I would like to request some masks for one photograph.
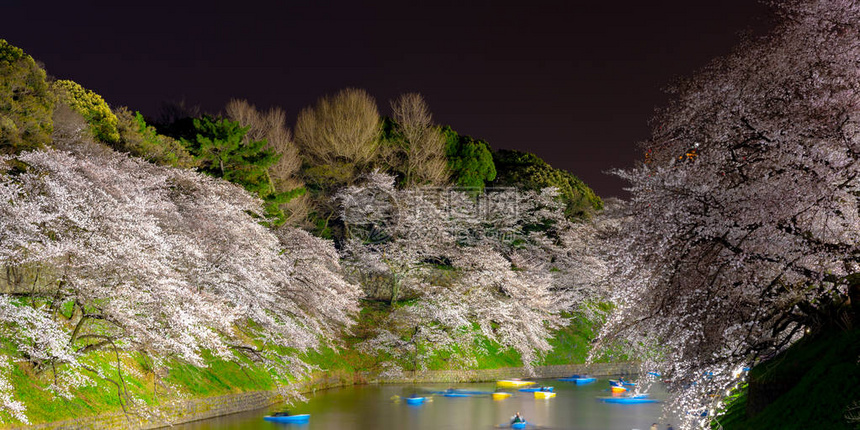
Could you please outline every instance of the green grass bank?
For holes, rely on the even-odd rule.
[[[860,428],[860,332],[857,328],[849,331],[835,329],[802,340],[777,357],[752,369],[749,375],[749,383],[739,390],[728,404],[725,413],[716,420],[725,430],[804,429],[825,429],[832,430]],[[712,428],[720,428],[716,423]]]
[[[14,397],[26,405],[26,414],[32,426],[126,411],[131,415],[146,414],[148,410],[183,401],[244,393],[272,391],[298,381],[279,373],[278,369],[248,359],[245,355],[237,353],[229,360],[206,355],[207,367],[198,367],[176,360],[155,361],[140,353],[106,350],[87,356],[83,363],[96,372],[84,372],[88,379],[63,395],[52,390],[55,376],[50,369],[36,374],[26,362],[14,363],[9,382],[14,388]],[[382,362],[390,357],[360,351],[357,345],[372,335],[374,328],[385,321],[389,306],[378,302],[366,302],[351,335],[345,338],[341,346],[328,346],[306,353],[307,361],[318,368],[307,375],[307,380],[333,378],[345,381],[366,382],[361,375],[377,374],[383,370]],[[546,366],[584,363],[595,334],[595,323],[579,316],[572,316],[570,325],[556,332],[551,342],[554,349],[535,365]],[[459,352],[471,355],[476,366],[470,370],[519,368],[522,364],[516,351],[502,348],[497,344],[482,338],[483,348]],[[461,360],[451,360],[443,354],[437,354],[423,364],[425,369],[432,371],[462,371]],[[21,424],[6,412],[0,412],[3,428],[17,427]],[[414,375],[415,363],[402,362],[405,373]],[[117,373],[117,359],[122,365]],[[5,348],[13,347],[7,342]]]

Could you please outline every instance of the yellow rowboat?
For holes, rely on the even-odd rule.
[[[536,399],[545,399],[552,398],[556,396],[556,392],[541,391],[537,391],[533,393]]]
[[[610,388],[612,393],[623,393],[627,391],[626,387],[612,386]]]
[[[525,386],[536,384],[535,382],[531,381],[525,381],[517,379],[513,379],[509,380],[497,380],[497,386],[501,388],[519,388]]]
[[[493,392],[491,395],[493,400],[502,400],[512,396],[512,393],[504,392]]]

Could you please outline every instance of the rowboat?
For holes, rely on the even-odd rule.
[[[545,399],[552,398],[556,396],[556,392],[544,391],[536,391],[535,390],[534,395],[536,399]]]
[[[455,389],[449,389],[445,391],[445,393],[450,392],[473,395],[487,395],[492,393],[492,391],[475,390]]]
[[[272,422],[285,423],[308,423],[311,414],[298,414],[296,415],[282,415],[268,416],[264,416],[264,420]]]
[[[425,397],[409,397],[405,398],[406,403],[412,405],[418,405],[424,403],[425,399]]]
[[[538,387],[522,388],[517,391],[524,392],[529,392],[546,391],[551,392],[555,389],[551,386],[541,386],[543,387]]]
[[[561,381],[572,382],[578,385],[583,385],[592,383],[596,382],[596,378],[591,377],[577,376],[575,375],[570,377],[564,378],[560,378],[557,380]]]
[[[491,394],[493,400],[502,400],[512,396],[512,393],[504,392],[495,392]]]
[[[522,422],[512,423],[511,426],[512,429],[525,429],[527,424],[527,422],[523,421]]]
[[[623,397],[600,397],[599,399],[606,403],[629,404],[652,403],[658,403],[659,401],[655,399],[648,398],[647,394],[643,395]]]
[[[501,388],[517,388],[537,384],[532,381],[527,381],[516,379],[511,379],[509,380],[497,380],[497,386]]]
[[[622,393],[627,391],[627,388],[624,387],[624,385],[635,385],[635,383],[630,383],[625,381],[617,380],[609,380],[611,392],[616,393]]]

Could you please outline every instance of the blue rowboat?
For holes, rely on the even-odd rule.
[[[405,398],[406,403],[410,405],[418,405],[424,403],[425,399],[425,397],[409,397]]]
[[[522,422],[511,423],[511,428],[514,429],[525,429],[527,425],[527,422],[525,421],[520,421]]]
[[[272,422],[283,423],[308,423],[311,414],[299,414],[295,415],[287,415],[265,416],[264,420]]]
[[[461,389],[450,389],[445,392],[450,392],[463,394],[476,395],[489,395],[493,393],[492,391],[469,390]]]
[[[527,388],[522,388],[517,391],[524,392],[537,392],[541,391],[548,392],[553,392],[555,387],[549,386],[545,387]]]
[[[600,397],[599,399],[606,403],[629,404],[652,403],[658,403],[659,401],[655,399],[648,398],[646,393],[646,395],[631,396],[625,397]]]
[[[471,394],[456,392],[445,392],[444,395],[446,397],[469,397],[473,396]]]
[[[573,377],[561,378],[557,380],[562,381],[573,382],[578,385],[583,385],[593,383],[598,379],[592,377],[578,376],[571,376]]]

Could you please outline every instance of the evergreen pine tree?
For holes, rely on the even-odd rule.
[[[193,119],[193,129],[196,139],[181,138],[183,143],[199,162],[200,170],[215,177],[219,177],[242,186],[247,190],[260,196],[265,202],[266,215],[274,226],[284,224],[285,215],[279,206],[302,192],[302,188],[285,193],[277,192],[268,173],[268,169],[278,161],[281,155],[265,148],[266,140],[243,142],[249,127],[242,127],[238,122],[204,115],[203,117]]]

